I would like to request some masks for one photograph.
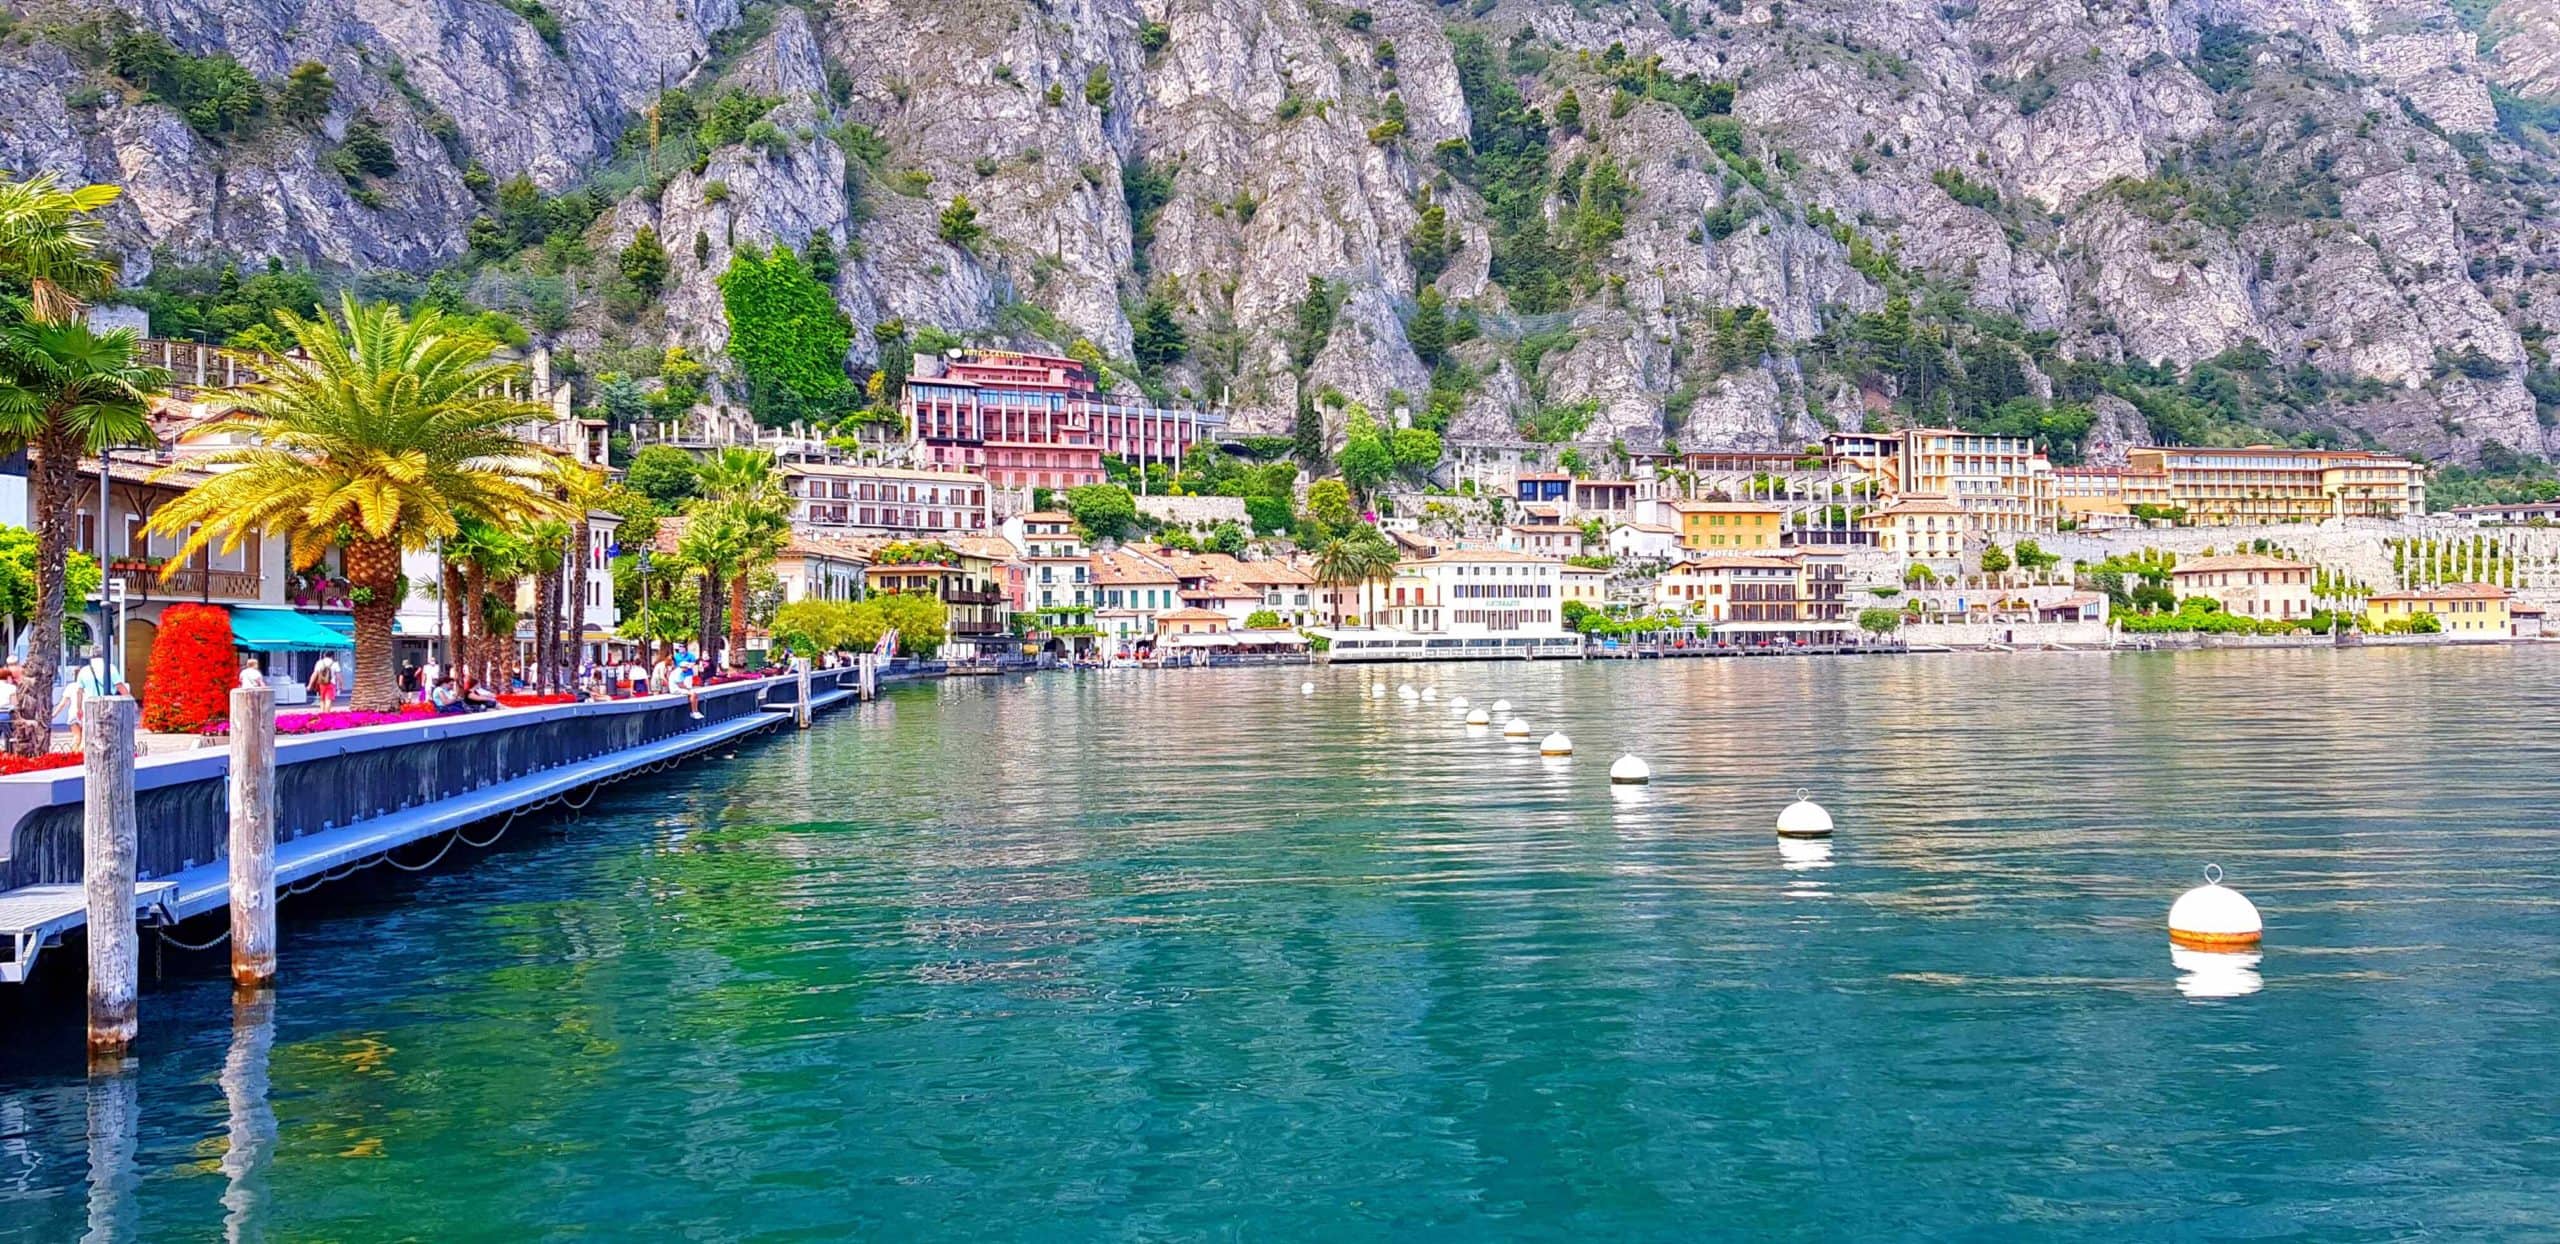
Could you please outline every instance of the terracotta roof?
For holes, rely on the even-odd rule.
[[[1964,513],[1962,507],[1945,497],[1931,494],[1906,495],[1890,505],[1862,516],[1860,520],[1907,515],[1960,515]]]
[[[1276,559],[1241,561],[1239,571],[1235,576],[1238,581],[1246,584],[1268,586],[1296,586],[1313,582],[1312,576],[1293,564]]]
[[[1561,573],[1568,576],[1577,575],[1585,575],[1607,577],[1613,573],[1611,570],[1601,568],[1578,566],[1568,564],[1561,567]]]
[[[1412,563],[1457,564],[1477,562],[1524,563],[1547,565],[1560,564],[1552,557],[1494,549],[1457,549],[1443,552],[1433,557],[1407,560]]]
[[[1654,534],[1679,535],[1677,528],[1665,525],[1622,522],[1613,526],[1610,530],[1629,529]]]
[[[1123,550],[1113,552],[1092,554],[1092,583],[1106,586],[1153,585],[1170,585],[1178,583],[1178,576],[1170,570],[1146,558]]]
[[[874,548],[841,539],[806,533],[794,533],[783,550],[783,556],[816,556],[851,562],[871,562]]]
[[[1070,523],[1074,521],[1071,515],[1058,511],[1045,510],[1026,513],[1020,516],[1026,522],[1047,522]]]
[[[1211,621],[1225,623],[1230,619],[1225,614],[1212,610],[1197,608],[1184,608],[1155,615],[1158,623],[1190,621]]]
[[[2172,577],[2193,573],[2206,573],[2235,571],[2288,570],[2307,570],[2311,568],[2307,563],[2253,553],[2249,554],[2230,554],[2199,558],[2193,561],[2181,561],[2172,568]]]
[[[2510,598],[2512,593],[2500,586],[2482,583],[2441,584],[2436,587],[2373,595],[2369,600],[2399,600],[2422,601],[2445,600],[2502,600]]]
[[[918,482],[986,486],[983,477],[961,472],[921,470],[909,468],[823,463],[789,462],[776,465],[782,474],[853,478],[858,477],[891,478]]]
[[[1793,569],[1799,566],[1799,560],[1791,556],[1755,556],[1745,555],[1721,557],[1689,562],[1673,567],[1669,573],[1700,573],[1734,569]]]

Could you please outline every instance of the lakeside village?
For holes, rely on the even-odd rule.
[[[182,738],[220,731],[223,689],[253,660],[288,708],[287,733],[369,725],[417,711],[569,701],[750,676],[783,660],[877,651],[955,674],[1038,667],[2179,645],[2218,642],[2487,642],[2538,638],[2560,579],[2560,502],[2427,511],[2427,467],[2373,451],[2137,445],[2110,462],[2057,467],[2032,439],[1934,427],[1839,432],[1790,450],[1614,454],[1605,473],[1562,444],[1441,444],[1399,409],[1382,422],[1355,408],[1331,474],[1305,471],[1289,438],[1236,434],[1226,415],[1114,390],[1088,360],[950,345],[914,354],[895,380],[895,423],[850,438],[759,426],[729,404],[716,376],[684,417],[617,428],[585,409],[547,351],[509,349],[466,316],[349,300],[310,319],[281,312],[259,349],[153,339],[146,314],[112,303],[112,264],[81,268],[76,244],[30,290],[14,350],[29,412],[0,471],[0,567],[10,659],[0,683],[17,768],[71,762],[69,701],[114,688],[140,699],[146,730]],[[345,395],[389,378],[420,386],[405,416]]]
[[[959,673],[1031,666],[1810,652],[2189,643],[2208,637],[2434,636],[2451,642],[2536,638],[2560,577],[2560,505],[2481,507],[2429,516],[2423,466],[2381,454],[2275,448],[2136,447],[2116,466],[2054,467],[2030,440],[1936,428],[1835,434],[1797,451],[1632,455],[1618,477],[1550,469],[1529,446],[1461,453],[1427,480],[1390,480],[1366,492],[1243,452],[1215,412],[1156,406],[1103,393],[1076,359],[962,348],[915,358],[900,404],[904,441],[849,449],[732,420],[656,428],[634,462],[614,464],[603,424],[579,417],[540,353],[512,375],[510,394],[545,413],[510,430],[594,474],[580,519],[518,530],[467,521],[453,539],[403,551],[391,643],[404,671],[445,669],[517,705],[633,689],[623,671],[694,659],[739,676],[777,654],[893,648]],[[149,407],[149,443],[81,460],[70,516],[84,606],[73,636],[113,627],[119,677],[149,707],[175,643],[225,653],[260,662],[301,729],[369,723],[379,714],[315,712],[312,689],[351,689],[357,588],[337,547],[301,570],[275,534],[192,548],[166,521],[250,442],[222,422],[260,382],[253,357],[144,338],[139,352],[170,379]],[[196,689],[205,713],[146,711],[146,725],[175,730],[216,726],[220,699]],[[11,526],[27,525],[24,454],[0,503]],[[33,628],[11,619],[16,652]],[[428,695],[404,672],[403,699]]]

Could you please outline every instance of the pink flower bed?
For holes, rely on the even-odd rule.
[[[413,704],[393,713],[346,710],[332,710],[294,714],[280,714],[277,719],[278,734],[310,734],[377,725],[410,722],[437,716],[431,706]],[[213,723],[208,733],[214,735],[228,734],[228,722]]]

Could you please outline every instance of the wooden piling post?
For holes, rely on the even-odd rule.
[[[797,728],[804,730],[809,729],[812,723],[811,684],[810,666],[805,659],[796,659],[795,664],[798,698],[794,713]]]
[[[275,814],[275,693],[271,686],[238,686],[230,692],[229,823],[231,947],[231,966],[236,988],[255,990],[273,985],[276,975]]]
[[[88,1050],[92,1063],[118,1061],[129,1051],[138,1031],[139,933],[136,920],[137,832],[133,784],[136,702],[128,696],[106,695],[89,698],[84,709],[85,784],[83,806],[88,990]]]
[[[866,652],[858,656],[858,675],[857,679],[858,697],[861,701],[868,702],[876,698],[877,690],[876,678],[878,658],[876,654]]]

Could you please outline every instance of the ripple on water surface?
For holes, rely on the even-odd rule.
[[[148,1239],[207,1237],[231,1215],[282,1238],[1138,1238],[1990,1234],[2053,1237],[2503,1235],[2560,1221],[2560,1082],[2542,1071],[2559,1035],[2560,847],[2551,808],[2560,652],[2500,649],[1433,666],[1383,675],[1441,691],[1436,703],[1365,696],[1361,671],[1113,672],[915,688],[691,772],[615,790],[587,814],[456,872],[292,913],[273,1027],[234,1027],[224,986],[200,970],[147,995],[145,1054],[128,1103],[70,1074],[61,1026],[19,1021],[0,1093],[0,1238],[61,1240],[106,1214]],[[2264,962],[2180,976],[2161,930],[2167,903],[2212,860],[2267,913]],[[1831,859],[1782,859],[1773,817],[1801,785],[1840,821]],[[1459,724],[1456,693],[1574,737],[1569,761]],[[93,1197],[88,1139],[132,1109],[130,1173]],[[224,1100],[264,1039],[270,1124]],[[1613,799],[1606,765],[1629,750],[1653,763],[1654,784]]]

